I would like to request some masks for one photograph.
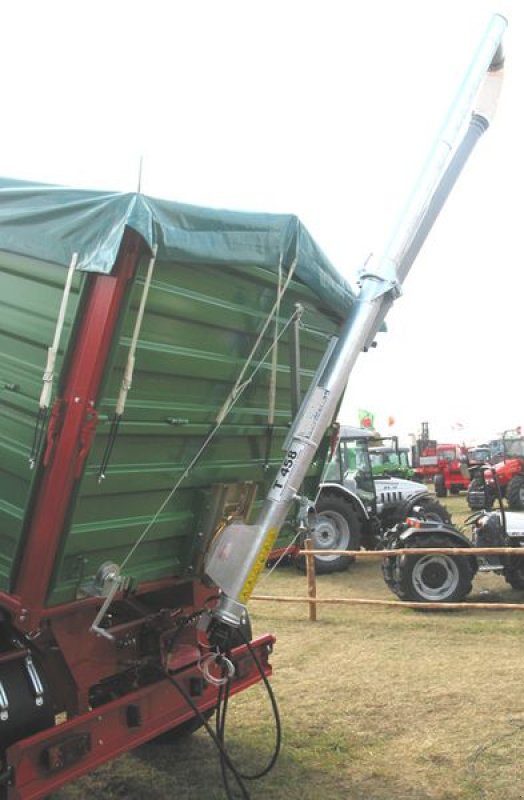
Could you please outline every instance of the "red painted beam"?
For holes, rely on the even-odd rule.
[[[126,752],[193,717],[193,712],[184,698],[168,680],[161,680],[156,684],[143,688],[55,727],[15,743],[6,752],[6,762],[13,770],[14,779],[8,795],[11,800],[38,800],[111,759]],[[89,751],[74,763],[56,771],[46,770],[42,763],[42,756],[50,748],[78,735],[89,737]],[[243,691],[260,680],[260,676],[244,645],[232,652],[232,660],[239,665],[231,686],[231,694]],[[271,675],[271,668],[267,661],[274,642],[274,636],[266,635],[251,642],[267,676]],[[202,712],[217,705],[217,688],[208,684],[201,695],[192,698]],[[190,679],[202,676],[197,666],[193,665],[176,673],[176,678],[190,694]],[[131,726],[128,710],[131,706],[133,710],[133,723]]]
[[[85,430],[92,422],[103,375],[129,281],[136,270],[144,245],[143,240],[133,231],[127,228],[112,275],[89,275],[91,283],[64,386],[63,395],[55,406],[62,409],[61,425],[55,426],[56,438],[53,442],[49,441],[30,525],[27,534],[14,592],[20,599],[22,607],[14,622],[19,629],[27,631],[37,627],[41,619],[72,496],[87,453]]]

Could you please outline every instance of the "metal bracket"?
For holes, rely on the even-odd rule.
[[[99,636],[101,636],[113,642],[115,637],[100,625],[114,599],[115,596],[119,590],[126,589],[129,584],[129,578],[120,575],[120,567],[114,563],[106,562],[100,568],[94,579],[83,587],[83,591],[84,595],[97,596],[105,597],[105,601],[99,610],[89,630]]]
[[[367,280],[373,280],[377,283],[374,297],[377,298],[389,292],[395,300],[402,295],[402,290],[398,278],[396,262],[390,258],[384,258],[376,265],[377,259],[373,254],[370,254],[363,268],[359,271],[358,282],[360,286]]]

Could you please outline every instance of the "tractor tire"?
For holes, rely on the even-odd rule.
[[[492,508],[493,502],[493,497],[492,493],[487,486],[485,486],[481,478],[473,478],[468,487],[466,499],[470,509],[474,511],[488,509]]]
[[[400,556],[395,559],[385,559],[394,563],[388,567],[385,563],[383,569],[385,580],[389,587],[401,600],[419,602],[461,602],[471,591],[474,572],[468,557],[442,554],[414,556]],[[415,552],[417,548],[449,548],[451,552],[456,543],[443,535],[419,535],[405,546],[412,547]]]
[[[524,475],[518,474],[513,477],[508,484],[506,490],[506,497],[510,509],[519,511],[524,510]]]
[[[515,590],[524,590],[524,564],[519,557],[518,561],[521,562],[515,566],[506,567],[504,571],[504,577],[507,583]]]
[[[445,484],[444,477],[440,474],[435,476],[434,481],[435,494],[440,498],[443,498],[447,496],[447,490]]]
[[[419,503],[418,503],[423,509],[425,519],[440,522],[446,524],[451,524],[451,516],[446,507],[437,500],[428,499]]]
[[[361,524],[357,514],[345,499],[335,494],[326,492],[320,496],[316,504],[316,512],[307,535],[312,541],[314,550],[359,550],[361,541]],[[354,560],[353,556],[321,555],[315,555],[314,560],[316,573],[320,575],[341,571],[345,571]],[[302,572],[306,572],[306,560],[304,556],[295,558],[295,566]]]

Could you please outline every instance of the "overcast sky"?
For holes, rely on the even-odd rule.
[[[63,2],[2,3],[2,47],[0,52],[3,118],[0,133],[0,175],[80,187],[132,191],[137,188],[139,161],[143,156],[142,191],[147,194],[200,205],[298,214],[338,269],[354,284],[358,268],[390,231],[436,135],[481,34],[494,10],[508,17],[506,85],[497,117],[475,152],[405,284],[404,293],[388,318],[389,334],[380,337],[380,347],[360,359],[349,384],[341,421],[355,424],[359,407],[375,412],[377,426],[385,433],[387,416],[394,416],[397,425],[386,432],[416,433],[424,420],[437,438],[477,440],[524,423],[522,355],[523,256],[520,240],[523,177],[521,99],[524,95],[524,14],[520,0],[502,0],[498,6],[479,0],[285,1],[176,0]]]

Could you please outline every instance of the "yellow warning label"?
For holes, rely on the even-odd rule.
[[[252,593],[260,573],[263,570],[278,534],[278,528],[271,528],[268,533],[245,583],[239,596],[239,601],[245,605]]]

